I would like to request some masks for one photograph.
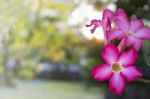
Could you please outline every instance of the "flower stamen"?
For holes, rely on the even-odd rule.
[[[112,67],[112,71],[115,72],[120,72],[121,71],[121,67],[120,63],[116,62],[115,62],[110,66]]]
[[[127,32],[126,35],[129,36],[133,36],[133,33],[129,32]]]

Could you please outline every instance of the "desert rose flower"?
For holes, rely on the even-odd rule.
[[[113,92],[113,93],[117,95],[121,95],[124,89],[125,89],[126,81],[132,81],[137,78],[141,77],[142,75],[136,68],[133,64],[135,64],[134,63],[138,57],[137,52],[133,49],[128,50],[130,51],[126,51],[120,54],[116,46],[109,44],[107,44],[103,49],[101,53],[101,55],[103,59],[106,63],[105,64],[101,64],[97,65],[92,69],[91,73],[94,78],[95,79],[99,81],[104,81],[108,80],[109,82],[109,90]]]
[[[124,10],[119,8],[120,9],[116,9],[118,10],[114,13],[114,17],[112,22],[111,20],[110,23],[111,28],[105,32],[108,32],[106,33],[107,39],[107,40],[111,41],[115,39],[119,39],[118,40],[122,39],[124,31],[123,30],[123,29],[128,27],[125,25],[129,23],[126,22],[128,22],[128,18]]]
[[[123,35],[123,32],[116,22],[119,22],[119,20],[121,24],[122,23],[126,22],[127,19],[127,17],[124,11],[125,10],[119,9],[115,12],[112,12],[112,11],[108,9],[104,9],[103,14],[102,20],[99,20],[93,19],[89,25],[86,25],[87,27],[94,26],[91,30],[91,34],[92,32],[93,34],[96,29],[97,28],[101,26],[102,26],[104,32],[104,36],[106,40],[106,41],[110,42],[112,40],[118,38],[116,39],[120,39]],[[122,19],[126,19],[126,20],[122,20]]]
[[[126,40],[126,46],[130,46],[134,47],[137,51],[139,51],[143,42],[143,40],[147,40],[150,39],[150,28],[148,28],[144,27],[144,25],[142,21],[137,19],[133,19],[135,20],[131,20],[128,25],[127,23],[125,28],[124,26],[124,29],[122,29],[124,32],[124,36]],[[121,25],[121,23],[118,24]]]
[[[103,13],[102,20],[98,20],[94,19],[90,21],[92,22],[88,25],[86,25],[87,27],[94,26],[91,30],[91,34],[92,32],[93,34],[96,29],[97,28],[101,26],[103,27],[103,30],[109,30],[111,28],[110,23],[113,22],[114,18],[115,18],[114,13],[113,11],[112,13],[112,11],[108,9],[104,9]]]
[[[123,9],[119,9],[116,13],[116,19],[115,21],[117,25],[120,29],[121,31],[113,33],[112,31],[108,31],[107,35],[108,39],[115,39],[119,37],[122,37],[120,38],[124,37],[126,41],[124,42],[126,42],[124,46],[131,46],[137,50],[138,51],[140,50],[143,40],[147,40],[150,39],[150,28],[148,28],[144,27],[144,25],[142,21],[142,20],[135,19],[130,21],[127,18],[125,13]],[[114,34],[118,36],[114,37]],[[120,17],[121,16],[123,17]],[[121,20],[123,21],[120,21]]]

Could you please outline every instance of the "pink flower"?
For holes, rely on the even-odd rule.
[[[142,75],[136,68],[133,64],[136,60],[138,57],[138,56],[135,50],[133,49],[126,51],[121,54],[119,54],[119,52],[116,46],[110,45],[112,44],[107,44],[102,51],[101,54],[102,57],[106,63],[105,64],[101,64],[97,65],[92,69],[91,73],[94,78],[95,79],[99,81],[104,81],[109,80],[109,90],[113,92],[113,93],[117,95],[121,95],[123,91],[125,88],[126,81],[132,81],[136,78],[141,77]]]
[[[120,39],[118,40],[122,39],[123,35],[123,31],[122,28],[129,28],[125,25],[129,23],[127,23],[128,19],[128,18],[124,10],[119,8],[114,14],[113,22],[112,20],[110,23],[111,28],[105,32],[108,32],[106,33],[107,39],[107,40],[111,41],[115,39]]]
[[[148,39],[150,39],[150,28],[145,28],[143,22],[141,20],[135,19],[130,21],[127,19],[127,15],[125,14],[124,10],[120,9],[116,12],[116,16],[114,17],[116,17],[115,21],[117,25],[120,28],[116,30],[118,31],[107,31],[107,37],[109,40],[118,39],[116,38],[123,39],[121,38],[125,37],[125,42],[126,42],[124,46],[126,45],[127,46],[131,46],[137,50],[138,52],[141,47],[143,40]],[[120,21],[121,20],[123,21]]]
[[[150,28],[148,28],[144,27],[144,25],[142,21],[137,19],[133,20],[132,20],[129,22],[130,23],[125,25],[127,26],[122,29],[124,33],[124,36],[126,40],[126,46],[132,46],[138,51],[139,51],[143,42],[143,40],[147,40],[150,39]],[[117,24],[121,26],[121,23],[119,23]]]
[[[91,30],[91,34],[92,32],[93,34],[96,29],[97,28],[101,26],[102,26],[104,32],[104,36],[106,40],[106,41],[110,42],[112,40],[117,38],[118,39],[122,37],[123,31],[119,27],[116,22],[124,23],[124,20],[121,20],[126,18],[125,23],[127,19],[127,17],[125,13],[122,9],[119,9],[115,12],[110,11],[112,10],[106,9],[103,11],[103,15],[102,20],[99,20],[93,19],[89,25],[86,25],[87,27],[94,26]]]
[[[110,20],[112,20],[114,16],[114,14],[111,10],[107,9],[106,8],[103,12],[103,15],[102,20],[98,20],[94,19],[90,21],[92,22],[88,25],[86,25],[87,27],[94,26],[91,30],[91,34],[92,32],[93,34],[96,29],[97,28],[101,26],[103,27],[103,30],[107,30],[110,29]]]

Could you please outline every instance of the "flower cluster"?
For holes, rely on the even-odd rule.
[[[134,64],[138,57],[138,52],[140,49],[144,40],[146,40],[150,39],[150,28],[148,28],[144,27],[144,23],[140,20],[138,19],[128,20],[128,18],[124,10],[122,9],[118,9],[114,12],[108,9],[103,10],[103,15],[102,20],[95,20],[97,19],[92,20],[90,24],[85,26],[88,26],[86,27],[94,26],[91,30],[92,34],[99,27],[101,26],[103,28],[104,34],[105,45],[101,53],[102,58],[105,62],[105,64],[101,64],[94,66],[94,67],[91,71],[91,73],[94,78],[95,79],[99,81],[104,81],[108,80],[109,84],[108,87],[110,91],[117,95],[121,95],[122,94],[124,89],[125,89],[125,85],[127,81],[129,82],[134,80],[134,79],[142,77],[142,74],[137,70],[135,65]],[[113,40],[117,40],[121,42],[117,45],[117,46],[113,44],[112,43]],[[129,48],[127,51],[127,47]]]

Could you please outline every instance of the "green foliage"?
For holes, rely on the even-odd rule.
[[[150,12],[149,14],[150,10],[149,8],[150,6],[150,0],[118,0],[116,4],[117,4],[117,8],[121,8],[125,9],[126,13],[127,11],[128,16],[133,16],[134,15],[141,19],[141,18],[144,19],[142,18],[149,19],[150,19]]]
[[[1,1],[1,3],[3,10],[8,10],[8,11],[3,12],[3,17],[5,17],[5,20],[10,19],[8,18],[12,19],[12,23],[10,24],[10,21],[8,21],[10,25],[14,28],[9,30],[12,32],[8,35],[9,47],[11,51],[14,53],[10,56],[13,58],[22,58],[20,59],[29,58],[34,58],[38,57],[38,60],[42,60],[44,59],[55,62],[78,62],[78,54],[74,54],[79,52],[80,47],[77,46],[81,44],[81,42],[76,35],[67,28],[63,31],[57,28],[57,25],[59,22],[66,23],[67,19],[67,15],[69,11],[67,6],[65,5],[67,4],[60,3],[50,2],[42,0],[33,0],[29,1],[23,0],[22,1],[18,0],[12,0],[14,1],[9,1],[7,7],[5,1]],[[55,12],[56,12],[56,16],[41,17],[41,13],[46,9],[51,10]],[[6,9],[6,6],[7,8],[10,4],[11,8]],[[21,55],[22,51],[23,53],[25,50],[25,53]],[[31,19],[32,15],[34,19]],[[35,7],[33,6],[37,6],[37,8]],[[6,25],[3,26],[6,27]],[[43,24],[48,24],[46,25]]]
[[[94,40],[90,41],[91,45],[87,46],[90,47],[86,50],[89,50],[86,52],[88,52],[87,56],[89,59],[88,63],[82,67],[83,75],[83,79],[87,88],[89,88],[94,85],[95,87],[95,85],[98,86],[99,85],[98,82],[93,79],[93,77],[91,77],[91,69],[96,65],[104,63],[103,62],[101,58],[100,57],[100,52],[102,48],[103,46],[103,42],[97,42]],[[98,53],[99,51],[99,54],[96,53]]]
[[[23,69],[19,71],[19,77],[23,79],[32,80],[34,77],[34,72],[28,69]]]
[[[68,11],[68,7],[65,5],[61,3],[57,3],[53,2],[54,3],[45,3],[44,5],[45,7],[53,9],[59,12],[59,13],[63,13],[67,11]]]

